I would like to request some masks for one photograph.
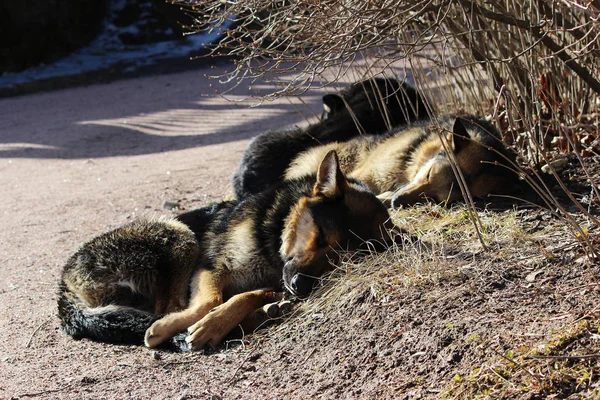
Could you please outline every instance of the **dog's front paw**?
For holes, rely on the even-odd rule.
[[[156,321],[146,330],[145,335],[144,342],[147,347],[152,348],[156,347],[173,336],[170,329],[168,324],[162,319]]]
[[[191,350],[199,350],[203,348],[207,345],[214,346],[218,345],[223,339],[235,326],[230,320],[227,315],[227,309],[223,306],[219,306],[214,309],[188,329],[189,334],[186,339],[187,344]]]

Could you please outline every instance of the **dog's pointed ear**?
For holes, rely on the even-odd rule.
[[[322,97],[323,105],[323,112],[322,119],[324,120],[340,112],[345,108],[345,104],[343,99],[339,95],[333,94],[327,94]]]
[[[329,198],[334,198],[342,196],[347,183],[346,179],[341,170],[339,164],[339,160],[335,150],[330,150],[322,161],[318,170],[316,183],[313,189],[313,196],[323,196]]]
[[[461,119],[462,118],[456,118],[452,130],[452,134],[448,134],[448,140],[455,153],[459,152],[467,146],[472,141],[470,136],[468,132]]]

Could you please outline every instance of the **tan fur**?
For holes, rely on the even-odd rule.
[[[186,329],[196,322],[200,320],[213,308],[223,303],[222,291],[227,282],[227,278],[212,271],[208,270],[199,270],[193,277],[191,283],[191,298],[188,307],[181,311],[171,313],[153,323],[153,325],[146,331],[145,342],[146,346],[151,347],[155,347],[179,332]]]
[[[225,337],[231,331],[254,311],[265,304],[265,299],[270,296],[268,289],[260,289],[235,295],[226,302],[214,308],[201,319],[188,328],[189,335],[186,340],[192,350],[196,350],[201,348],[207,344],[215,346],[221,342]]]
[[[231,227],[228,236],[228,240],[226,246],[226,251],[234,262],[229,262],[228,267],[230,271],[235,271],[240,268],[244,268],[252,257],[253,254],[256,250],[256,246],[254,238],[255,221],[248,219],[237,225]]]
[[[86,284],[87,280],[79,278],[80,276],[69,275],[64,277],[63,280],[69,291],[67,295],[73,303],[80,305],[80,307],[84,309],[93,308],[101,306],[105,294],[105,290],[97,290],[97,287],[92,287]]]
[[[174,229],[178,230],[183,233],[188,234],[193,234],[193,233],[189,227],[180,221],[171,216],[160,216],[157,218],[151,218],[148,220],[164,223]]]
[[[284,228],[282,236],[282,244],[280,250],[280,254],[284,259],[294,252],[294,247],[297,242],[301,242],[312,235],[315,229],[314,222],[310,213],[307,208],[308,198],[302,198],[291,211],[284,223]]]
[[[322,154],[334,148],[339,155],[342,172],[348,176],[363,182],[386,204],[390,205],[392,198],[399,196],[408,196],[412,201],[422,195],[440,202],[457,200],[462,197],[449,159],[454,157],[461,172],[466,175],[476,176],[482,167],[481,160],[485,159],[487,149],[479,144],[482,134],[476,130],[469,131],[471,138],[461,140],[461,150],[455,154],[455,137],[451,123],[444,122],[438,135],[436,126],[430,126],[431,132],[426,133],[423,126],[415,126],[407,128],[388,138],[365,136],[343,143],[334,143],[324,146],[319,146],[302,153],[292,161],[285,175],[285,179],[289,179],[315,173]],[[487,176],[480,179],[473,179],[469,188],[474,197],[483,196],[498,188],[500,180],[492,176]],[[453,156],[439,156],[447,149]],[[410,147],[422,137],[424,137],[414,149]]]
[[[249,219],[237,225],[231,227],[228,233],[228,237],[225,254],[228,254],[227,259],[219,261],[228,275],[229,279],[228,292],[242,292],[247,290],[247,288],[255,286],[253,282],[261,278],[256,274],[255,270],[247,267],[254,262],[258,249],[255,241],[256,221]]]
[[[334,142],[326,145],[316,147],[310,151],[302,153],[296,158],[286,172],[285,179],[288,180],[297,178],[317,172],[317,170],[321,162],[327,153],[332,150],[337,150],[342,144]]]
[[[404,163],[401,159],[405,154],[408,147],[412,141],[422,133],[417,129],[412,129],[390,138],[377,146],[371,151],[364,161],[351,171],[347,172],[349,176],[364,182],[373,192],[377,194],[396,189],[399,186],[408,183],[415,177],[418,172],[418,168],[423,162],[436,154],[439,150],[439,139],[435,138],[431,138],[423,143],[419,148],[419,151],[415,151],[416,158],[412,158],[408,163]]]

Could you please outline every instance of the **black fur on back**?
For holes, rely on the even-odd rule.
[[[245,151],[239,166],[232,178],[232,188],[235,199],[243,199],[250,195],[258,193],[267,187],[281,180],[290,162],[300,153],[312,147],[337,141],[347,141],[361,134],[381,134],[396,126],[412,121],[428,119],[427,109],[422,98],[415,89],[392,78],[383,78],[379,77],[355,83],[340,93],[348,107],[336,111],[329,118],[304,128],[298,128],[265,132],[254,138]]]
[[[224,214],[226,215],[239,203],[236,201],[225,201],[218,203],[213,203],[201,208],[192,210],[184,213],[177,216],[176,219],[183,223],[193,231],[198,242],[201,243],[206,233],[210,230],[213,225],[213,221],[214,221]]]

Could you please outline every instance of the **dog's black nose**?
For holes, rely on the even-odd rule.
[[[316,283],[316,279],[306,275],[301,274],[297,274],[292,277],[291,283],[291,287],[297,296],[305,296],[309,294]]]

